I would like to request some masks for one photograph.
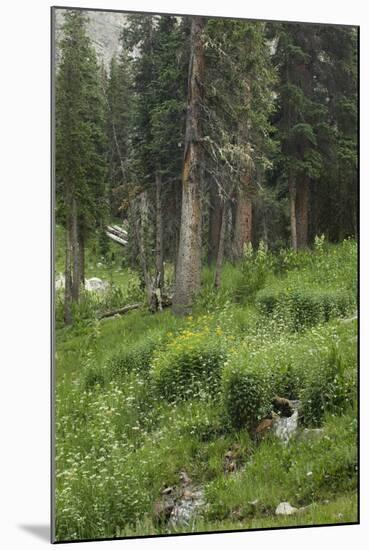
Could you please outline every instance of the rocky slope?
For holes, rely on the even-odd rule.
[[[88,21],[87,26],[88,32],[96,51],[99,60],[104,62],[105,65],[108,66],[113,55],[119,51],[119,36],[126,19],[126,14],[116,12],[90,11],[86,10],[85,13]],[[55,11],[55,27],[56,49],[55,47],[56,63],[59,59],[58,41],[60,40],[65,10],[58,8]]]

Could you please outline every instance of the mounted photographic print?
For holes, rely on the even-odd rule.
[[[53,420],[52,541],[62,542],[358,523],[358,384],[357,299],[358,259],[358,27],[324,24],[63,8],[52,8],[53,265]]]

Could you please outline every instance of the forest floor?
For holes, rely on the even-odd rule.
[[[96,256],[92,245],[87,253],[87,277],[96,276],[112,283],[105,295],[84,295],[75,313],[76,323],[71,327],[62,326],[62,297],[59,291],[56,300],[56,541],[112,537],[327,524],[355,523],[358,519],[357,482],[357,402],[356,398],[357,348],[356,296],[357,248],[354,240],[331,246],[318,240],[313,251],[296,254],[286,251],[273,254],[260,250],[239,266],[224,264],[222,290],[213,290],[213,268],[204,269],[202,287],[191,317],[176,318],[169,309],[153,315],[143,308],[118,317],[97,321],[97,312],[142,300],[142,293],[137,274],[123,265],[121,249],[117,246],[109,262]],[[266,391],[263,380],[286,398],[301,400],[302,410],[297,431],[287,443],[272,433],[258,439],[244,420],[248,413],[260,422],[265,403],[260,398]],[[56,272],[62,271],[62,231],[57,229]],[[201,492],[201,504],[177,521],[185,501],[195,504],[197,494]],[[276,507],[283,501],[295,508],[293,516],[276,515]]]

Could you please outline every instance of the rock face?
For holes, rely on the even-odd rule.
[[[127,15],[123,13],[115,12],[93,11],[83,10],[86,16],[87,22],[87,30],[92,43],[95,48],[98,59],[108,68],[111,58],[119,52],[119,38],[122,28],[126,21]],[[65,9],[56,8],[55,11],[55,33],[56,45],[55,52],[57,65],[60,59],[60,52],[58,47],[58,43],[61,37]]]

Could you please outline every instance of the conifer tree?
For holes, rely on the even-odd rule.
[[[72,323],[72,302],[79,300],[80,287],[84,279],[84,252],[86,240],[91,232],[102,223],[106,211],[105,190],[105,159],[106,151],[104,110],[96,56],[85,30],[85,17],[82,11],[67,10],[65,14],[62,39],[60,43],[61,59],[57,75],[56,110],[56,141],[57,215],[64,225],[66,230],[65,299],[65,323]]]

